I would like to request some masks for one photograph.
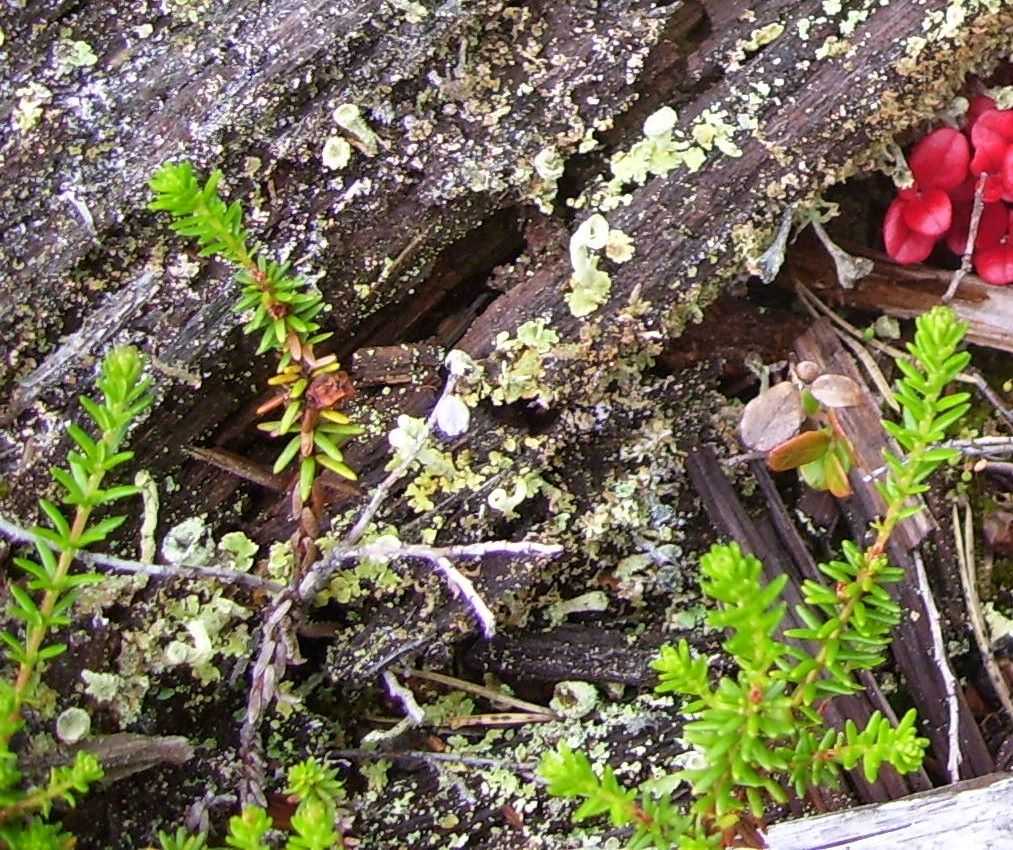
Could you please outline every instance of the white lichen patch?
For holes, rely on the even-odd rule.
[[[556,684],[549,705],[552,710],[562,717],[572,720],[578,720],[585,717],[593,711],[599,702],[599,694],[594,685],[587,682],[577,681],[563,681]]]
[[[342,170],[347,166],[350,160],[352,152],[351,145],[344,138],[337,136],[331,136],[326,141],[323,147],[321,155],[323,163],[326,167],[332,170]]]

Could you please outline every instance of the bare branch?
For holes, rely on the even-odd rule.
[[[953,299],[963,278],[972,271],[972,259],[984,205],[983,192],[988,176],[985,172],[979,176],[975,189],[972,210],[968,234],[960,267],[954,273],[947,289],[942,298],[942,303],[947,303]]]
[[[941,629],[939,615],[928,581],[923,560],[919,551],[913,550],[911,555],[915,565],[915,585],[929,618],[929,625],[932,638],[932,656],[943,680],[949,713],[948,736],[947,772],[952,783],[960,780],[959,769],[962,760],[959,723],[960,711],[958,700],[958,684],[950,668]]]
[[[249,586],[254,589],[265,590],[276,593],[285,589],[283,585],[263,579],[257,576],[224,567],[209,567],[183,564],[173,565],[159,565],[142,563],[105,554],[80,550],[75,556],[77,560],[91,567],[152,576],[158,578],[212,579]],[[30,531],[0,516],[0,533],[13,540],[26,543],[45,543],[39,537]]]
[[[300,583],[298,593],[301,600],[306,603],[316,595],[330,576],[346,562],[364,559],[377,559],[394,560],[402,558],[420,559],[435,563],[440,557],[451,560],[466,559],[477,559],[499,554],[511,556],[528,555],[539,557],[553,557],[562,553],[564,547],[553,544],[543,544],[531,541],[493,541],[482,543],[436,547],[419,544],[390,545],[383,543],[375,543],[362,546],[339,546],[329,551],[326,556],[313,566]]]

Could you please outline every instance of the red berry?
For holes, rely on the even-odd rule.
[[[924,261],[931,253],[936,241],[935,237],[924,235],[913,230],[905,223],[903,213],[904,200],[897,198],[891,203],[884,220],[884,242],[888,255],[897,262],[903,264],[910,264]]]

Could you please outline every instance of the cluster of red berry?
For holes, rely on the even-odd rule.
[[[998,109],[992,99],[982,95],[972,99],[963,131],[945,127],[933,131],[915,145],[907,158],[915,186],[901,190],[888,209],[884,222],[884,242],[889,257],[902,264],[920,263],[930,255],[939,240],[944,240],[951,251],[960,256],[966,250],[976,187],[981,180],[983,206],[973,253],[974,268],[979,276],[988,283],[1004,286],[1013,282],[1013,109]]]

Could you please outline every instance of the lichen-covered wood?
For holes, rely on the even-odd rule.
[[[332,308],[325,321],[360,387],[355,416],[370,429],[348,452],[365,492],[382,477],[397,416],[427,414],[441,382],[437,349],[457,345],[485,366],[468,436],[439,446],[455,471],[420,470],[380,518],[407,540],[465,541],[530,533],[565,544],[569,555],[561,565],[485,562],[475,583],[505,619],[521,626],[535,599],[565,590],[588,608],[636,598],[644,582],[623,558],[647,558],[654,588],[684,594],[693,553],[679,548],[697,516],[686,495],[683,449],[702,435],[724,435],[712,374],[652,372],[661,352],[764,247],[782,212],[875,160],[881,145],[942,107],[967,74],[1010,52],[1013,10],[998,0],[826,4],[820,0],[596,0],[513,2],[502,0],[235,0],[143,0],[125,4],[40,0],[0,11],[0,475],[0,508],[30,522],[37,488],[61,449],[63,425],[100,352],[113,341],[133,340],[150,354],[160,402],[134,438],[139,464],[154,472],[162,488],[158,536],[182,519],[209,512],[219,534],[241,526],[262,545],[291,530],[287,498],[213,466],[193,445],[265,463],[273,451],[252,426],[266,369],[232,313],[233,288],[221,266],[199,259],[145,208],[149,174],[166,159],[189,158],[203,171],[222,167],[230,197],[242,198],[261,242],[315,280]],[[220,724],[241,703],[242,669],[222,662],[237,683],[213,692],[177,670],[140,671],[136,650],[146,636],[160,652],[196,606],[232,611],[236,635],[256,630],[255,602],[206,593],[193,603],[183,587],[137,590],[128,584],[86,610],[103,625],[74,635],[77,658],[97,669],[115,656],[123,688],[106,721],[145,722],[165,735]],[[408,655],[439,659],[472,626],[466,612],[425,575],[412,573],[390,592],[352,575],[333,595],[334,605],[357,604],[353,617],[313,626],[328,637],[313,661],[333,688],[368,688],[382,667]],[[506,782],[485,787],[457,825],[410,836],[414,815],[390,804],[384,846],[444,846],[481,828],[485,847],[529,846],[543,837],[505,824],[502,805],[538,806]],[[595,208],[630,239],[628,262],[601,261],[612,281],[604,304],[583,318],[570,310],[570,236]],[[643,121],[665,105],[679,113],[674,130],[697,153],[646,185],[609,186],[609,159],[643,141]],[[331,734],[318,715],[275,724],[271,734],[307,745]],[[192,773],[222,791],[234,780],[229,741]],[[354,492],[334,492],[329,509],[335,528],[346,527],[359,503]],[[366,133],[339,126],[336,108],[358,106]],[[56,683],[80,689],[80,668],[55,669]],[[173,815],[190,801],[177,789],[163,798]],[[93,846],[131,840],[113,825]],[[442,800],[459,799],[440,774]],[[545,832],[543,846],[566,846]]]

